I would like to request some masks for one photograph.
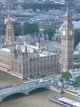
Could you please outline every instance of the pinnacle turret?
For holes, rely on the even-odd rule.
[[[6,27],[5,38],[5,43],[8,44],[12,44],[13,43],[14,35],[14,31],[11,19],[10,14],[8,14],[8,19]]]

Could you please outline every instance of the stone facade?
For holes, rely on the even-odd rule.
[[[73,68],[74,64],[74,54],[73,56],[74,50],[74,32],[72,23],[70,13],[68,9],[64,17],[64,23],[62,24],[61,37],[61,50],[62,64],[61,65],[62,71],[69,71],[70,69],[73,70],[74,66]]]
[[[4,50],[0,50],[0,69],[4,70],[4,71],[9,73],[10,74],[18,77],[22,79],[24,78],[31,77],[35,77],[45,75],[47,75],[51,73],[57,72],[59,71],[58,66],[58,59],[59,61],[58,57],[58,54],[47,56],[41,57],[40,58],[39,53],[35,52],[36,53],[29,53],[31,54],[27,53],[18,53],[17,49],[16,51],[15,49],[14,52],[5,52]]]
[[[7,26],[6,24],[5,38],[5,44],[13,44],[14,40],[14,31],[12,23],[10,16],[10,13],[8,16]]]

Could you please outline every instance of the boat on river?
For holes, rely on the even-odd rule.
[[[52,96],[54,97],[50,97],[48,98],[49,100],[59,104],[64,106],[67,107],[80,107],[80,103],[70,99],[65,97],[60,97],[60,98],[56,96]]]

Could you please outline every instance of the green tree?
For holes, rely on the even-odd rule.
[[[14,22],[13,25],[14,31],[14,35],[17,36],[21,35],[21,27],[20,23],[16,22]]]
[[[25,22],[23,26],[24,32],[24,34],[37,33],[39,32],[39,26],[37,24],[33,23],[32,24],[27,22]]]
[[[80,75],[75,78],[75,83],[74,81],[73,85],[75,88],[80,87]]]
[[[62,72],[62,78],[67,81],[71,78],[72,78],[71,72],[70,74],[67,70],[67,72]]]
[[[65,5],[58,4],[46,3],[25,3],[24,5],[23,3],[23,8],[26,9],[33,9],[35,12],[37,9],[44,10],[57,9],[60,9],[65,7]]]
[[[44,34],[48,34],[49,41],[50,40],[52,40],[53,35],[54,37],[55,30],[51,28],[48,28],[44,30]]]
[[[76,29],[75,32],[74,45],[75,48],[78,43],[79,41],[80,43],[80,29]]]
[[[76,68],[80,68],[80,63],[76,63],[78,64],[74,64],[75,69]]]

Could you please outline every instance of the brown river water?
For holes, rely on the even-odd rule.
[[[64,107],[60,105],[52,102],[48,100],[48,96],[54,96],[59,94],[51,91],[45,90],[39,90],[37,91],[35,93],[35,91],[30,94],[29,96],[17,95],[11,96],[4,100],[5,101],[0,103],[0,107]],[[14,85],[22,82],[22,80],[21,80],[9,75],[10,74],[3,73],[5,72],[0,71],[0,86],[10,85]],[[77,98],[68,94],[61,94],[61,96],[67,97],[72,99],[77,100]]]

